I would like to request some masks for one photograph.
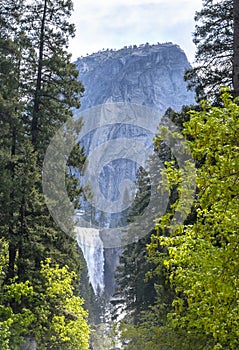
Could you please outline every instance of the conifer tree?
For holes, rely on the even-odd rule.
[[[29,120],[32,142],[35,148],[39,152],[44,152],[49,141],[58,126],[62,125],[73,113],[72,108],[79,108],[79,98],[84,90],[78,79],[78,72],[70,60],[72,55],[67,52],[68,42],[69,38],[74,35],[74,26],[68,21],[73,7],[72,1],[67,0],[63,1],[40,0],[34,0],[27,8],[25,30],[27,30],[28,36],[31,40],[32,49],[36,55],[27,58],[34,60],[31,63],[33,73],[29,98],[29,102],[26,112],[26,116]]]
[[[19,217],[21,210],[21,191],[19,187],[19,179],[17,174],[16,165],[18,162],[22,162],[22,157],[21,152],[25,147],[24,128],[22,115],[24,106],[20,80],[20,68],[24,43],[24,36],[21,32],[20,25],[23,14],[23,2],[19,1],[15,2],[11,1],[1,2],[1,12],[0,19],[2,27],[0,36],[1,62],[0,68],[1,84],[0,100],[1,145],[1,206],[2,210],[1,215],[1,235],[7,236],[10,241],[9,248],[9,266],[8,277],[11,278],[14,274],[14,267],[16,256],[16,248],[17,240],[14,233],[17,226],[19,227]]]
[[[237,0],[233,0],[233,24],[234,22],[233,31],[233,91],[234,97],[239,96],[239,1]]]
[[[68,0],[60,1],[43,0],[23,1],[4,0],[1,4],[0,21],[2,28],[0,35],[0,127],[0,204],[0,235],[6,242],[7,254],[3,284],[4,288],[11,285],[16,280],[20,283],[30,283],[36,295],[43,292],[40,285],[41,275],[41,262],[50,257],[53,264],[57,263],[61,267],[67,264],[70,270],[79,273],[80,263],[74,236],[66,235],[54,222],[49,213],[45,203],[41,185],[44,154],[52,137],[60,126],[69,118],[73,118],[73,108],[79,108],[79,99],[84,89],[78,79],[78,72],[70,61],[71,57],[67,50],[68,40],[74,33],[74,26],[68,23],[72,8],[72,1]],[[81,191],[78,187],[77,179],[70,173],[65,176],[70,199],[77,205]],[[11,305],[12,312],[17,314],[19,309],[27,308],[34,314],[34,304],[23,298],[18,302],[14,297],[8,301]],[[80,151],[80,147],[78,143],[68,161],[68,166],[81,167],[85,158]],[[37,330],[30,324],[27,330],[34,335]],[[74,279],[72,288],[78,286],[79,280]],[[56,310],[52,307],[52,317]],[[1,321],[5,316],[0,314]],[[44,325],[39,323],[39,329]],[[16,344],[10,344],[11,349]]]
[[[195,19],[196,23],[193,41],[196,46],[195,67],[186,72],[185,78],[189,83],[189,88],[195,88],[198,100],[210,96],[217,96],[219,86],[226,85],[232,88],[232,79],[233,63],[232,59],[233,55],[233,0],[224,0],[216,2],[212,0],[203,0],[203,6],[201,11],[196,12]]]
[[[239,92],[239,62],[239,50],[238,46],[239,38],[239,4],[238,0],[221,0],[223,1],[203,0],[203,7],[201,11],[196,12],[195,20],[198,24],[196,25],[193,40],[196,46],[196,54],[195,67],[186,71],[185,80],[188,81],[188,87],[196,90],[197,100],[204,98],[214,96],[214,101],[218,100],[219,93],[218,88],[221,86],[228,86],[232,89],[234,96],[238,96]]]
[[[72,8],[72,1],[34,1],[25,5],[23,1],[16,3],[7,1],[2,4],[2,21],[5,27],[2,47],[6,57],[5,67],[2,66],[2,92],[2,100],[3,108],[1,121],[4,127],[1,132],[5,134],[2,148],[8,157],[8,163],[4,162],[3,181],[8,181],[8,186],[4,186],[3,197],[4,201],[3,206],[5,213],[2,217],[5,235],[9,237],[11,241],[9,247],[9,279],[16,273],[24,279],[35,274],[30,272],[35,269],[46,254],[54,251],[54,255],[62,261],[75,254],[71,254],[74,240],[63,233],[58,229],[49,215],[45,205],[41,187],[41,172],[44,153],[52,137],[60,125],[68,118],[72,117],[72,108],[79,108],[79,98],[83,90],[82,85],[78,81],[78,73],[70,60],[70,55],[67,51],[68,38],[74,33],[74,28],[68,21]],[[71,175],[72,182],[67,181],[72,200],[74,191],[79,196],[76,179]],[[78,159],[74,156],[74,166],[82,164],[82,156],[79,152]],[[17,271],[12,270],[17,263]],[[8,69],[10,74],[7,74],[6,66]],[[6,44],[12,49],[7,49]],[[78,146],[75,151],[80,151]],[[6,222],[10,223],[7,227]]]

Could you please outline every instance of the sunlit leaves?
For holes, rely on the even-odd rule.
[[[239,218],[239,206],[238,202],[239,184],[239,146],[238,142],[239,128],[239,106],[231,97],[225,89],[222,96],[223,107],[212,107],[206,102],[202,102],[202,111],[198,112],[194,111],[190,113],[190,121],[185,124],[184,132],[186,136],[190,134],[190,145],[192,153],[198,165],[197,174],[197,183],[198,191],[194,204],[197,215],[196,222],[189,225],[184,225],[183,229],[177,231],[170,237],[158,237],[160,244],[168,248],[168,258],[164,261],[169,273],[169,279],[177,294],[173,303],[174,311],[168,314],[169,323],[172,328],[185,330],[188,337],[194,332],[199,339],[203,339],[205,335],[214,340],[210,349],[238,349],[239,323],[239,270],[238,266],[239,256],[239,240],[238,236]],[[177,178],[178,169],[174,169],[176,174],[171,167],[168,172],[168,180],[175,184],[175,174]],[[165,230],[164,219],[158,221],[158,228]]]

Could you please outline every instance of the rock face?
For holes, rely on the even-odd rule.
[[[86,91],[84,97],[81,101],[83,109],[107,102],[129,102],[146,105],[163,113],[169,106],[177,111],[181,109],[182,105],[192,104],[194,100],[193,93],[187,91],[185,83],[183,79],[185,69],[191,67],[184,52],[178,46],[171,43],[165,43],[165,44],[133,46],[127,47],[117,51],[107,50],[96,53],[86,57],[79,58],[76,63],[80,73],[80,79],[85,87]]]
[[[194,104],[194,94],[187,91],[186,84],[183,78],[185,69],[191,67],[184,52],[178,46],[171,43],[166,44],[131,46],[117,51],[111,50],[101,51],[88,56],[79,58],[76,63],[79,70],[79,77],[85,88],[85,93],[81,101],[81,112],[98,105],[114,102],[124,102],[147,106],[156,111],[161,116],[170,107],[177,111],[184,105]],[[149,147],[153,148],[152,141],[154,135],[149,132],[149,128],[143,128],[136,125],[130,125],[115,122],[115,124],[98,126],[87,135],[83,140],[87,155],[94,153],[97,147],[109,141],[121,138],[140,140],[144,145],[143,154]],[[98,180],[100,189],[103,195],[108,201],[118,201],[120,185],[124,181],[135,181],[138,168],[137,163],[132,161],[125,156],[117,155],[113,148],[113,157],[111,162],[104,166]],[[115,248],[104,250],[104,267],[100,270],[104,271],[104,285],[108,294],[112,296],[115,286],[114,275],[121,250]],[[120,217],[116,215],[109,215],[95,212],[94,214],[99,223],[99,227],[116,227]],[[99,229],[99,237],[104,237],[103,231]],[[87,261],[88,269],[92,267],[92,262]],[[95,162],[101,163],[99,156]],[[102,251],[98,258],[102,261]],[[94,259],[97,259],[96,252],[94,252]],[[84,253],[85,257],[93,255]],[[89,275],[93,274],[92,270]],[[93,265],[97,265],[96,261]]]

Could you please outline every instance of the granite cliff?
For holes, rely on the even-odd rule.
[[[162,116],[169,107],[177,111],[184,105],[194,104],[194,94],[187,91],[186,84],[183,78],[185,70],[190,66],[185,54],[178,46],[171,43],[158,44],[154,45],[144,44],[146,45],[124,47],[120,50],[104,50],[78,59],[76,63],[79,70],[79,77],[85,88],[84,96],[81,100],[81,107],[80,114],[94,106],[115,102],[126,102],[149,107]],[[83,140],[87,155],[94,153],[94,149],[108,141],[123,137],[138,140],[144,143],[145,149],[152,146],[152,139],[154,135],[143,128],[138,126],[117,123],[98,127],[83,138]],[[135,181],[138,165],[125,157],[116,157],[109,164],[104,166],[98,180],[101,191],[107,200],[117,201],[121,184],[125,180]],[[117,247],[110,248],[103,245],[108,249],[104,249],[104,262],[102,259],[101,246],[89,247],[91,254],[84,254],[87,260],[87,256],[96,259],[97,251],[100,251],[99,260],[105,267],[98,270],[103,273],[104,284],[102,288],[106,288],[108,294],[112,295],[115,287],[114,274],[119,259],[120,251]],[[99,226],[116,227],[120,216],[104,214],[102,219],[102,213],[94,211],[95,221],[99,222]],[[93,271],[89,274],[95,291],[102,284],[102,276]],[[99,228],[99,237],[104,241],[103,231]],[[87,261],[88,268],[92,267],[92,262]],[[92,240],[93,245],[101,240]],[[97,162],[101,162],[101,158],[97,158]],[[91,237],[95,237],[96,231]],[[83,240],[78,238],[78,242]],[[92,214],[90,224],[92,223]],[[87,250],[83,247],[83,251]]]
[[[117,51],[113,50],[106,50],[95,53],[88,56],[79,58],[76,63],[80,73],[80,79],[85,87],[85,94],[81,101],[82,105],[82,110],[100,104],[108,102],[128,102],[146,105],[163,113],[169,106],[175,110],[180,110],[183,105],[187,105],[193,103],[194,99],[192,92],[188,92],[183,78],[185,69],[191,67],[184,53],[179,46],[171,43],[159,44],[153,45],[145,44],[138,47],[136,45],[123,48]]]

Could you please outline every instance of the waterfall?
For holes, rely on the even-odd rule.
[[[96,295],[103,292],[105,286],[104,281],[104,254],[103,243],[100,237],[100,233],[98,229],[93,228],[81,227],[76,227],[76,233],[77,241],[82,251],[87,264],[90,282]]]

